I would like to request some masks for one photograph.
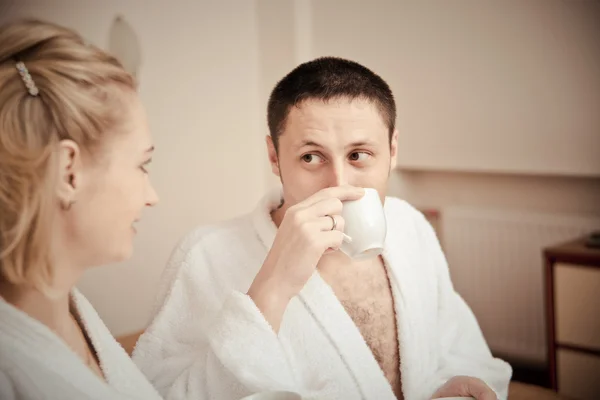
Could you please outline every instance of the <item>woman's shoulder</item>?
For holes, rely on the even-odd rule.
[[[14,381],[10,374],[8,370],[6,370],[0,363],[0,399],[5,400],[17,400],[17,393],[15,388]]]

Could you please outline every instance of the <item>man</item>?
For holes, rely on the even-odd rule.
[[[268,153],[272,170],[282,181],[282,190],[269,194],[252,214],[214,226],[202,227],[188,235],[175,250],[165,273],[165,284],[159,296],[160,307],[154,320],[139,342],[133,358],[162,394],[169,399],[238,399],[256,391],[287,390],[298,392],[306,399],[429,399],[433,397],[470,396],[485,400],[506,397],[512,369],[504,362],[492,357],[472,312],[452,287],[446,262],[432,228],[418,211],[399,199],[385,197],[389,173],[395,166],[398,136],[395,126],[396,111],[392,92],[381,78],[357,63],[337,58],[322,58],[300,65],[280,81],[272,92],[268,106]],[[383,256],[363,261],[352,260],[339,251],[344,223],[341,214],[343,201],[361,198],[364,186],[376,189],[384,203],[388,228]]]

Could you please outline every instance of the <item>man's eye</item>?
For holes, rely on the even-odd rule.
[[[302,156],[302,159],[305,163],[310,164],[317,164],[321,162],[322,160],[323,159],[319,156],[315,154],[306,154]]]
[[[370,155],[368,153],[364,152],[352,152],[349,157],[351,161],[363,161],[367,159]]]

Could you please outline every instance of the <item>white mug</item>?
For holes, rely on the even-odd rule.
[[[379,256],[383,251],[387,230],[386,220],[383,206],[378,193],[375,189],[369,188],[365,188],[365,194],[358,200],[344,202],[343,207],[342,216],[345,222],[344,232],[351,240],[345,240],[340,248],[341,251],[351,258],[357,260],[361,260]]]
[[[257,393],[246,397],[240,400],[302,400],[301,396],[297,393],[286,391],[270,391]]]

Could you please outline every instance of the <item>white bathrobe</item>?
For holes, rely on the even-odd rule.
[[[158,299],[156,316],[136,347],[133,359],[166,399],[194,399],[234,400],[255,392],[269,390],[290,390],[301,394],[306,399],[348,400],[357,399],[380,400],[394,399],[393,391],[363,337],[331,289],[316,272],[297,297],[292,299],[284,315],[279,334],[275,333],[246,293],[263,262],[277,233],[269,212],[280,203],[279,191],[275,191],[263,201],[255,212],[229,222],[197,229],[182,240],[173,253],[164,275]],[[447,265],[434,232],[422,214],[405,202],[394,198],[387,198],[385,205],[388,229],[383,257],[391,283],[397,319],[401,364],[400,368],[404,397],[408,400],[429,399],[435,390],[453,376],[464,375],[479,377],[495,390],[499,398],[506,398],[512,368],[504,361],[493,358],[470,309],[453,289]]]
[[[83,325],[99,356],[101,367],[107,379],[106,383],[93,373],[84,363],[60,338],[44,325],[0,298],[0,400],[134,400],[159,400],[160,396],[136,366],[125,351],[112,336],[91,305],[76,289],[72,294],[72,303]]]

